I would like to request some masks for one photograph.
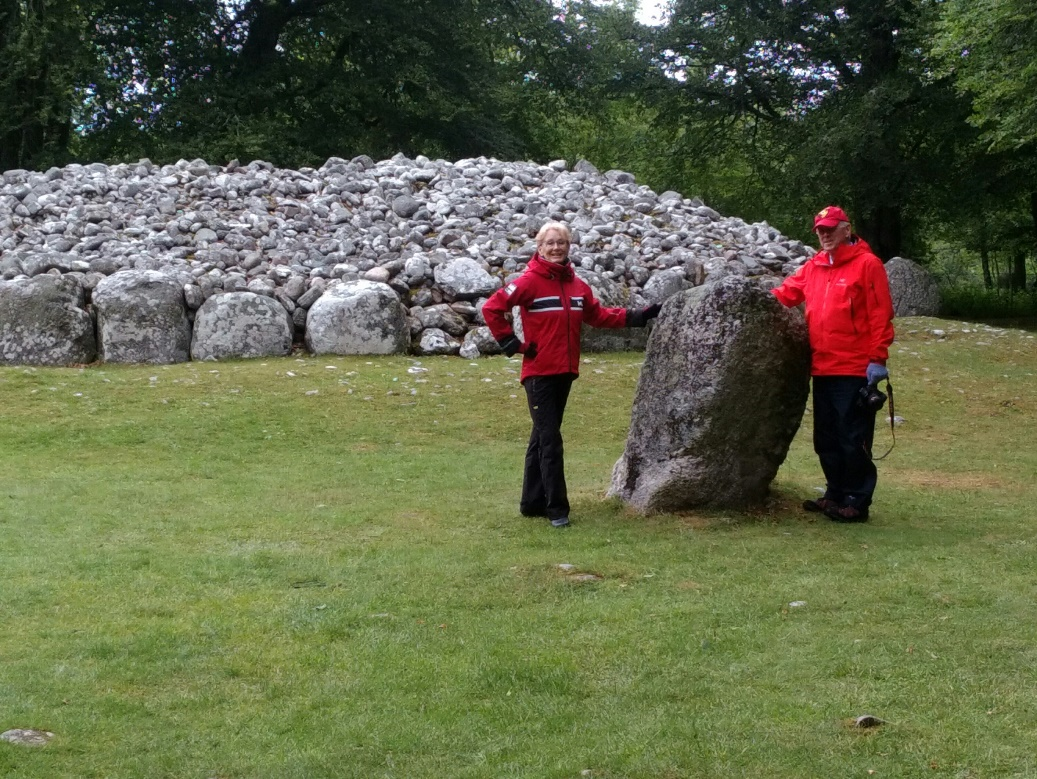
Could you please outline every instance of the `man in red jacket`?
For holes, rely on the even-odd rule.
[[[590,287],[575,274],[568,257],[572,237],[568,226],[559,222],[548,222],[541,227],[536,238],[537,250],[521,276],[493,294],[481,310],[492,334],[507,355],[524,354],[520,378],[525,389],[533,427],[526,454],[520,511],[523,515],[547,517],[555,528],[568,526],[570,509],[565,481],[561,424],[572,383],[579,374],[581,325],[585,323],[597,327],[643,327],[659,313],[660,305],[654,304],[642,309],[605,308],[596,300]],[[518,340],[508,315],[516,305],[520,309],[524,341]]]
[[[892,321],[894,314],[885,268],[863,240],[854,235],[845,210],[831,205],[816,214],[813,225],[822,249],[772,292],[785,307],[804,303],[812,355],[812,385],[815,449],[828,484],[823,497],[802,504],[807,511],[817,511],[838,522],[866,522],[877,480],[877,470],[870,456],[877,409],[863,401],[868,389],[889,375],[885,364],[894,335]]]

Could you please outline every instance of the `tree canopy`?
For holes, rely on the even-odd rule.
[[[674,188],[751,219],[767,219],[786,232],[809,239],[809,215],[822,205],[836,201],[855,215],[855,226],[883,257],[906,252],[922,257],[937,235],[979,252],[992,245],[1013,253],[1017,273],[1037,244],[1037,9],[1030,0],[848,0],[836,5],[818,0],[671,0],[668,21],[658,28],[637,24],[634,0],[33,0],[0,0],[0,167],[38,167],[74,161],[203,158],[213,162],[260,158],[285,166],[315,165],[332,156],[420,154],[453,158],[481,155],[515,158],[587,157],[600,166],[624,167],[656,188]]]

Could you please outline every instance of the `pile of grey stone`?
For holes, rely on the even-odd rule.
[[[505,162],[484,158],[453,161],[397,156],[389,160],[331,158],[320,169],[285,170],[261,161],[214,166],[198,159],[159,167],[151,163],[71,165],[42,172],[11,170],[2,174],[0,193],[0,364],[68,365],[95,361],[149,363],[280,355],[302,345],[314,354],[459,354],[469,358],[498,351],[480,314],[486,298],[522,270],[534,251],[536,230],[548,219],[568,222],[574,234],[573,264],[606,306],[641,306],[729,276],[758,277],[766,286],[796,270],[813,252],[764,223],[748,224],[673,191],[657,194],[623,171],[598,172],[592,164]],[[585,349],[644,348],[644,331],[589,331]]]

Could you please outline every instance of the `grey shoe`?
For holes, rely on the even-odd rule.
[[[570,524],[568,517],[561,517],[550,520],[552,526],[556,528],[563,528],[569,526]]]

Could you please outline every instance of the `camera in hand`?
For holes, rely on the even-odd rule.
[[[879,411],[884,405],[888,396],[878,389],[877,384],[870,384],[859,389],[858,402],[858,407],[874,412]]]

